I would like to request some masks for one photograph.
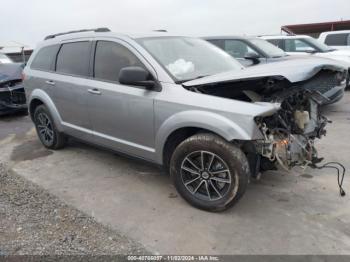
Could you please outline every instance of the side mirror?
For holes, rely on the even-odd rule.
[[[150,73],[143,68],[141,67],[132,66],[128,67],[125,67],[120,70],[118,79],[120,84],[128,85],[141,86],[149,88],[153,88],[156,86],[156,82],[152,80],[150,80]]]
[[[260,59],[259,61],[260,56],[257,53],[253,52],[249,52],[245,54],[244,58],[250,60],[252,60],[253,64],[257,64],[260,63]]]

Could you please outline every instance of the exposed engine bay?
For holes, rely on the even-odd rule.
[[[273,169],[279,166],[288,170],[295,166],[305,166],[323,161],[318,156],[314,144],[315,138],[320,138],[326,134],[325,126],[330,122],[326,117],[321,114],[319,109],[320,105],[329,103],[334,97],[329,97],[329,91],[335,88],[345,86],[345,80],[347,76],[345,72],[328,70],[321,70],[310,79],[303,81],[292,83],[285,78],[280,76],[264,77],[259,77],[251,79],[194,86],[187,88],[191,91],[255,103],[263,102],[278,103],[281,107],[275,114],[264,117],[256,117],[255,120],[264,137],[263,140],[253,141],[254,149],[246,150],[248,157],[253,155],[249,160],[251,163],[251,168],[256,169],[256,173],[262,170]],[[268,166],[265,162],[269,162]]]
[[[326,117],[322,116],[319,111],[319,105],[309,93],[301,92],[296,92],[281,102],[281,109],[275,114],[269,117],[261,118],[257,118],[256,120],[264,136],[264,141],[256,141],[257,152],[262,156],[273,162],[277,161],[279,165],[286,169],[290,169],[294,166],[302,166],[307,164],[321,162],[318,158],[317,152],[314,146],[314,140],[321,137],[326,134],[325,126],[329,121]]]

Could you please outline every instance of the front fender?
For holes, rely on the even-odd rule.
[[[49,111],[52,117],[54,122],[57,129],[61,132],[63,131],[62,121],[59,113],[57,109],[49,95],[44,91],[41,89],[36,89],[31,92],[31,93],[28,99],[28,104],[29,110],[30,110],[32,102],[36,99],[40,100],[47,108]],[[35,112],[30,112],[30,116],[31,114]]]
[[[208,130],[219,135],[228,141],[237,140],[249,140],[253,139],[251,135],[232,120],[224,116],[214,113],[205,111],[195,110],[191,110],[189,111],[184,111],[171,116],[165,121],[161,124],[156,135],[155,145],[156,143],[157,161],[158,163],[162,163],[163,152],[164,146],[168,137],[175,131],[181,128],[194,127],[203,129]]]

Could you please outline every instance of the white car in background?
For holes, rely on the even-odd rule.
[[[321,33],[318,39],[321,42],[331,47],[338,49],[346,49],[350,50],[350,30],[343,30],[341,31],[333,31],[325,32]]]
[[[350,74],[350,49],[343,49],[339,50],[328,46],[309,36],[305,35],[275,35],[273,36],[260,36],[261,38],[266,40],[283,50],[290,55],[305,55],[319,57],[327,58],[339,61],[340,64],[348,68]],[[347,85],[349,88],[349,75],[347,81]]]

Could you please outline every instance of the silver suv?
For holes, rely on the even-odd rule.
[[[94,30],[82,30],[48,36],[36,49],[24,71],[24,81],[29,110],[40,140],[48,149],[58,149],[64,147],[67,135],[74,137],[162,165],[169,170],[177,190],[186,201],[199,208],[212,211],[221,211],[236,203],[245,192],[250,177],[255,177],[262,171],[281,166],[287,168],[319,161],[314,145],[314,139],[323,135],[327,119],[319,114],[318,105],[326,99],[321,93],[338,88],[344,88],[346,71],[332,61],[316,59],[307,61],[302,65],[290,63],[287,67],[276,63],[244,69],[233,57],[204,40],[189,37],[171,36],[159,33],[152,35],[124,35],[112,33],[106,28]]]

